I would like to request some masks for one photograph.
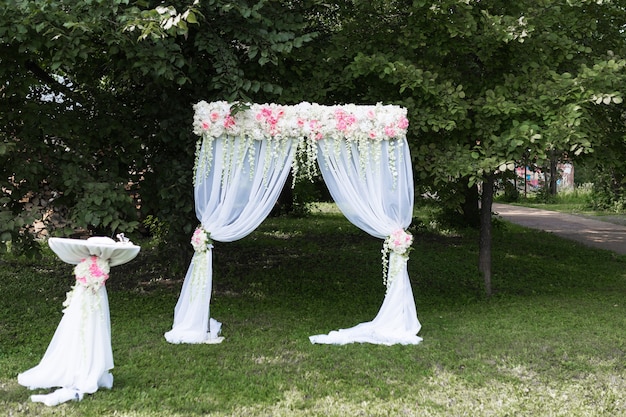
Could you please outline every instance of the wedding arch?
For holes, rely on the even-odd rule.
[[[411,161],[406,136],[408,124],[406,109],[391,105],[358,106],[354,105],[328,106],[306,103],[289,106],[270,104],[253,104],[249,105],[202,101],[194,105],[193,132],[199,136],[194,173],[194,191],[196,215],[200,223],[191,240],[195,252],[188,269],[175,310],[172,329],[164,335],[169,343],[220,343],[221,323],[209,316],[212,285],[212,241],[230,242],[243,238],[255,230],[268,215],[277,200],[290,171],[294,177],[316,175],[318,167],[334,201],[349,221],[372,236],[382,239],[382,262],[386,292],[381,308],[373,320],[353,327],[310,337],[311,343],[336,344],[363,342],[378,344],[417,344],[422,340],[417,334],[420,328],[406,264],[413,237],[406,231],[412,220],[414,193]]]

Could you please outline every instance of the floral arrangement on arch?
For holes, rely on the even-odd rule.
[[[196,135],[206,138],[216,138],[224,135],[231,136],[244,136],[259,140],[282,137],[322,139],[327,138],[342,139],[348,141],[377,141],[404,138],[409,124],[406,109],[398,106],[381,104],[365,106],[350,104],[346,105],[328,106],[305,102],[291,106],[283,106],[275,104],[252,104],[237,112],[231,111],[231,104],[223,101],[209,103],[202,101],[194,105],[195,111],[193,129]]]
[[[202,226],[198,226],[192,235],[191,241],[191,245],[193,246],[195,252],[200,252],[200,253],[208,251],[208,249],[212,247],[212,241],[210,237],[210,233],[207,232]]]
[[[259,140],[279,141],[298,139],[298,156],[293,166],[294,174],[301,170],[310,177],[314,174],[317,155],[317,142],[326,139],[358,144],[360,150],[368,145],[383,141],[391,141],[405,138],[409,124],[406,108],[393,105],[357,105],[351,104],[345,105],[327,106],[304,102],[289,107],[275,104],[238,104],[234,106],[224,101],[211,102],[201,101],[194,105],[193,132],[205,140],[205,155],[200,155],[200,141],[198,144],[196,166],[210,167],[212,155],[212,141],[220,137],[238,138],[250,141]],[[374,158],[379,158],[380,154],[375,154]],[[364,160],[363,167],[368,163]]]
[[[412,234],[402,229],[397,229],[390,234],[384,241],[382,250],[383,276],[383,283],[388,290],[392,283],[393,279],[390,280],[390,276],[392,278],[400,271],[396,270],[402,265],[400,263],[392,264],[389,269],[389,256],[391,252],[396,254],[399,261],[403,262],[409,259],[409,253],[412,248],[413,238]]]

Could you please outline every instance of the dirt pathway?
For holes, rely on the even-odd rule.
[[[530,228],[543,230],[565,238],[574,240],[592,247],[613,251],[619,254],[626,254],[626,226],[596,220],[585,217],[538,209],[494,203],[493,210],[496,215],[507,221]]]

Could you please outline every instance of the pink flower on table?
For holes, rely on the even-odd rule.
[[[89,258],[83,259],[77,265],[74,270],[77,283],[82,285],[95,291],[104,285],[109,276],[110,267],[108,261],[92,255]]]
[[[101,270],[97,264],[97,263],[94,258],[96,258],[97,257],[93,257],[93,262],[91,263],[89,267],[89,271],[93,277],[99,278],[103,278],[105,281],[108,277],[108,274]]]
[[[211,112],[210,115],[211,121],[213,122],[217,121],[220,117],[220,115],[219,113],[214,111],[215,112]]]
[[[205,121],[202,122],[202,127],[205,131],[206,130],[210,129],[211,125],[209,122]]]

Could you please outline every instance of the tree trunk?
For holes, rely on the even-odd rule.
[[[466,180],[465,194],[465,198],[462,207],[463,217],[465,224],[473,228],[477,228],[480,226],[479,195],[478,186],[475,184],[469,188],[469,180]]]
[[[490,175],[485,178],[482,188],[480,215],[479,257],[479,271],[484,280],[485,286],[485,292],[488,297],[492,295],[491,270],[491,256],[492,234],[492,223],[491,218],[493,198],[494,182],[494,176]]]
[[[557,186],[558,176],[557,163],[558,165],[557,155],[555,151],[551,151],[550,156],[549,177],[550,175],[549,182],[549,195],[553,196],[557,195]]]

